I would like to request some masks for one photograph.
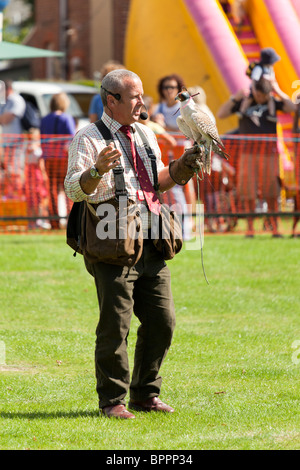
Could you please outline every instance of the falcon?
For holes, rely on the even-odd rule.
[[[187,90],[179,92],[175,99],[180,101],[180,106],[181,116],[178,116],[176,120],[178,127],[185,137],[194,141],[194,148],[197,153],[204,145],[205,152],[203,152],[202,162],[203,171],[210,175],[211,171],[211,155],[212,151],[217,154],[226,159],[230,156],[225,152],[225,148],[218,133],[218,131],[214,123],[208,115],[199,108]]]

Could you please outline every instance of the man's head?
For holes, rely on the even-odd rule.
[[[106,112],[114,119],[123,125],[129,125],[139,120],[142,109],[144,105],[143,98],[143,88],[141,80],[137,74],[128,70],[118,69],[107,74],[102,81],[100,92],[102,101]]]
[[[56,94],[52,96],[50,103],[50,108],[51,112],[60,111],[65,112],[68,108],[70,104],[70,101],[66,93],[62,92]]]
[[[13,92],[13,82],[11,80],[5,79],[3,83],[4,83],[5,89],[5,94],[7,98],[10,94],[14,93]]]
[[[255,100],[258,104],[262,104],[266,103],[269,99],[272,88],[270,81],[263,78],[262,78],[258,81],[253,81],[252,86],[252,93]]]

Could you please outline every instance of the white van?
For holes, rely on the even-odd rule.
[[[70,105],[67,111],[70,114],[75,118],[78,130],[88,124],[89,124],[88,111],[90,103],[94,95],[99,92],[96,88],[88,86],[74,84],[70,83],[58,82],[34,81],[15,81],[13,84],[13,89],[23,97],[27,101],[31,102],[39,111],[41,117],[43,117],[50,112],[50,101],[53,95],[57,93],[64,92],[67,94],[70,100]]]

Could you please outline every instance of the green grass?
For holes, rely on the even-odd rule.
[[[205,281],[202,271],[200,252],[183,250],[170,264],[177,317],[177,323],[173,343],[162,368],[163,384],[161,398],[177,409],[174,415],[136,413],[137,419],[128,421],[110,420],[98,416],[93,357],[98,310],[93,278],[85,271],[81,256],[74,258],[62,235],[1,235],[0,310],[0,339],[6,346],[6,364],[0,367],[0,449],[106,449],[110,450],[299,449],[300,438],[299,419],[299,381],[300,361],[292,344],[300,339],[299,318],[300,239],[271,239],[269,235],[259,235],[253,240],[247,240],[241,235],[205,236],[204,260],[209,286]],[[129,340],[130,361],[132,365],[137,321],[133,319]]]

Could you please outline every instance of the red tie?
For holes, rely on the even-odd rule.
[[[142,160],[136,151],[135,145],[130,131],[132,126],[122,126],[120,129],[126,136],[129,139],[130,143],[133,162],[136,173],[147,204],[150,211],[158,215],[160,214],[161,205],[151,182],[148,173]]]

